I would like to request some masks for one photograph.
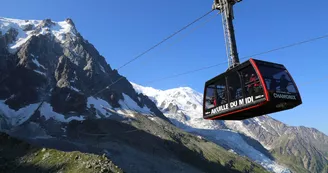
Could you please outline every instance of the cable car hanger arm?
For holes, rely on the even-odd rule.
[[[213,10],[219,10],[222,15],[222,19],[224,30],[224,35],[225,39],[226,49],[229,65],[229,69],[230,69],[236,66],[240,63],[237,50],[235,35],[234,30],[233,21],[234,17],[233,10],[233,6],[237,3],[243,1],[241,0],[214,0],[214,3],[212,7]]]

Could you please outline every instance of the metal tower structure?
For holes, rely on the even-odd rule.
[[[230,69],[236,66],[240,63],[237,50],[235,35],[234,30],[233,21],[234,17],[233,10],[233,6],[237,3],[243,1],[241,0],[214,0],[214,3],[212,7],[215,10],[219,10],[219,11],[222,15],[222,19],[224,30],[224,34],[226,47],[227,57],[228,55],[229,69]]]

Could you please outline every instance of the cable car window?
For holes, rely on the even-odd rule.
[[[240,77],[238,73],[239,72],[234,72],[232,73],[228,76],[228,80],[229,92],[230,101],[233,101],[239,99],[243,97],[242,93],[242,89],[240,81]]]
[[[260,81],[257,75],[257,74],[252,66],[251,65],[241,70],[242,77],[243,77],[245,92],[245,97],[249,97],[251,96],[263,94],[263,89],[261,85]]]
[[[217,90],[218,98],[217,96],[217,101],[218,105],[222,105],[227,103],[228,101],[226,86],[226,82],[224,78],[221,79],[220,79],[215,83]]]
[[[279,91],[284,92],[295,93],[297,92],[296,88],[289,75],[286,69],[281,68],[277,68],[263,65],[259,65],[259,69],[266,83],[268,90],[273,91]]]
[[[211,109],[220,105],[222,105],[228,103],[228,99],[227,95],[225,78],[220,78],[222,79],[217,79],[217,81],[212,85],[207,86],[206,88],[205,109]]]
[[[215,93],[215,85],[211,85],[207,87],[206,90],[206,98],[205,105],[206,109],[210,109],[214,107]]]

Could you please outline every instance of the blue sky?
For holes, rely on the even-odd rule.
[[[105,57],[112,68],[117,68],[171,34],[205,13],[211,9],[212,0],[199,0],[159,1],[155,2],[150,0],[128,1],[67,1],[61,0],[44,2],[43,0],[12,0],[7,2],[0,12],[0,16],[12,18],[29,19],[41,19],[50,18],[55,21],[61,21],[67,18],[72,18],[79,32],[97,48],[100,53]],[[222,29],[221,16],[213,17],[214,13],[203,20],[211,19],[209,22],[191,33],[193,28],[188,29],[136,61],[123,68],[119,72],[135,83],[160,89],[168,89],[183,86],[188,86],[202,93],[204,82],[226,70],[227,64],[199,72],[153,83],[148,83],[160,78],[227,61]],[[234,22],[239,56],[243,57],[296,42],[323,35],[328,33],[327,12],[328,0],[319,0],[313,3],[303,0],[247,1],[245,0],[235,6],[235,18]],[[328,135],[328,118],[326,104],[328,77],[327,67],[328,61],[328,38],[317,41],[259,56],[253,58],[282,63],[287,67],[297,83],[303,99],[303,105],[288,111],[272,114],[271,116],[290,125],[301,125],[309,127],[315,127]],[[326,80],[319,82],[307,83],[326,76]]]

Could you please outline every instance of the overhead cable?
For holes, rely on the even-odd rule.
[[[257,56],[266,54],[284,49],[297,46],[303,44],[315,41],[326,38],[328,38],[328,34],[305,40],[287,45],[276,48],[262,52],[254,54],[249,56],[245,56],[239,59],[246,59]],[[200,71],[206,70],[212,68],[222,65],[226,65],[228,62],[229,61],[224,61],[215,65],[207,66],[192,70],[184,72],[177,74],[164,77],[160,78],[156,80],[153,80],[149,82],[147,82],[147,84],[156,82],[160,81],[177,77],[193,73]]]
[[[206,13],[200,17],[196,19],[179,30],[167,37],[163,40],[153,46],[140,54],[135,57],[124,64],[118,68],[116,69],[118,70],[124,67],[137,59],[141,57],[147,53],[154,49],[168,40],[179,33],[186,29],[203,18],[210,14],[213,10],[210,10],[210,11]]]

